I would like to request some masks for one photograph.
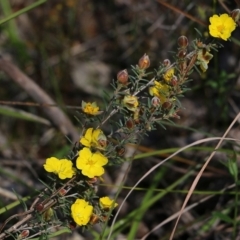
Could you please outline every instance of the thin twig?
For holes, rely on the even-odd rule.
[[[26,75],[17,67],[12,63],[2,58],[0,58],[0,71],[2,71],[6,73],[9,77],[23,89],[36,101],[40,104],[45,104],[56,105],[55,101],[44,91],[30,78]],[[55,107],[53,108],[42,108],[45,113],[51,120],[61,131],[64,135],[69,136],[70,139],[74,142],[78,140],[79,136],[77,132],[77,131],[68,118],[61,110],[60,108]]]

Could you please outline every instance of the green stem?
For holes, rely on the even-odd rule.
[[[153,180],[149,190],[144,197],[141,204],[143,206],[145,205],[154,197],[155,191],[154,191],[157,186],[166,173],[166,169],[165,167],[161,169],[160,170],[155,176]],[[136,215],[136,217],[134,221],[133,219],[133,223],[128,234],[128,240],[135,239],[137,231],[138,231],[139,225],[144,215],[145,215],[146,211],[138,211]]]
[[[46,2],[48,0],[40,0],[36,2],[16,12],[5,18],[1,20],[0,19],[0,24],[6,23],[8,21],[20,15],[25,13],[34,8],[35,8],[40,5]],[[2,8],[4,8],[4,4],[5,6],[7,5],[3,3],[5,3],[9,1],[7,0],[3,0],[1,1],[0,1]]]
[[[236,187],[235,202],[234,211],[233,226],[233,233],[232,238],[233,240],[236,239],[237,231],[237,229],[238,225],[237,227],[238,221],[237,219],[238,215],[238,203],[239,199],[238,194],[238,179],[236,179]]]

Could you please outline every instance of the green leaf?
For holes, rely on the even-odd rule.
[[[233,223],[233,219],[232,219],[227,215],[223,213],[219,212],[215,212],[214,211],[213,216],[216,217],[221,220],[227,223]]]
[[[236,160],[232,159],[229,159],[227,166],[230,173],[234,178],[236,182],[238,178],[238,168]]]
[[[0,115],[3,115],[16,118],[22,119],[24,120],[36,122],[44,124],[50,126],[51,124],[48,120],[32,114],[22,110],[16,109],[11,107],[3,106],[0,105]]]
[[[0,24],[2,24],[18,16],[27,12],[32,9],[33,9],[42,4],[46,2],[48,0],[40,0],[16,12],[5,18],[1,20],[0,19]],[[2,4],[5,4],[3,3],[8,1],[2,1]]]

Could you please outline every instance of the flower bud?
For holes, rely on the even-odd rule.
[[[140,69],[147,69],[150,65],[150,60],[148,55],[144,54],[139,60],[138,65]]]
[[[46,221],[50,221],[54,215],[54,210],[51,208],[47,209],[43,214],[44,215],[42,215],[44,220]]]
[[[94,214],[93,214],[90,219],[90,224],[94,225],[95,224],[99,222],[100,220],[98,216]]]
[[[128,83],[128,79],[129,77],[128,73],[126,69],[119,71],[117,75],[117,79],[120,84],[126,85]]]
[[[126,121],[126,125],[128,129],[132,129],[134,126],[135,125],[133,120],[131,118]]]
[[[37,211],[40,212],[44,209],[44,205],[42,203],[38,203],[35,208],[36,208]]]
[[[134,121],[136,124],[140,123],[139,114],[140,116],[140,110],[138,107],[134,112],[133,117]]]
[[[125,148],[120,146],[118,147],[116,147],[116,151],[118,155],[118,156],[122,157],[123,156],[125,152]]]
[[[151,103],[153,107],[158,108],[156,107],[160,106],[160,99],[159,98],[155,96],[155,97],[152,98]]]
[[[185,57],[187,53],[188,52],[184,49],[182,49],[178,52],[177,56],[180,58],[185,58]]]
[[[170,102],[164,102],[162,106],[163,109],[170,109],[172,107],[172,103]]]
[[[102,148],[105,148],[107,145],[107,140],[101,139],[100,140],[99,138],[98,143]]]
[[[17,240],[18,238],[18,240],[27,238],[29,235],[30,231],[28,230],[23,230],[18,236]]]
[[[98,179],[98,177],[94,177],[90,179],[87,181],[90,185],[91,184],[97,183]]]
[[[234,9],[230,14],[230,15],[236,23],[237,22],[238,22],[240,18],[240,9]]]
[[[147,131],[151,131],[152,129],[151,125],[148,123],[147,123],[145,127]]]
[[[188,45],[188,38],[185,36],[183,35],[178,38],[178,43],[179,47],[184,48],[186,48]]]
[[[171,65],[171,63],[169,59],[165,59],[163,62],[163,64],[166,68],[167,67]]]
[[[103,215],[101,220],[104,222],[107,222],[109,218],[109,216],[107,215]]]
[[[65,196],[67,192],[67,190],[63,188],[59,190],[59,194],[62,196]]]
[[[172,113],[172,117],[178,119],[182,118],[176,113],[174,113],[173,115]]]
[[[178,82],[178,79],[176,75],[173,75],[171,81],[170,82],[172,86],[176,86]]]

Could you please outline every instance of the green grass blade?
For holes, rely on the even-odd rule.
[[[16,17],[29,11],[46,2],[48,0],[40,0],[36,2],[16,12],[1,20],[0,19],[0,24],[2,24],[8,22],[10,20],[15,18]],[[7,0],[3,0],[1,1],[0,2],[3,9],[5,4],[6,7],[6,2],[8,2]]]
[[[0,105],[0,115],[3,115],[20,119],[30,121],[41,123],[50,126],[48,125],[52,125],[51,124],[48,120],[32,114],[24,111],[22,110],[17,109],[9,107],[3,106]]]

